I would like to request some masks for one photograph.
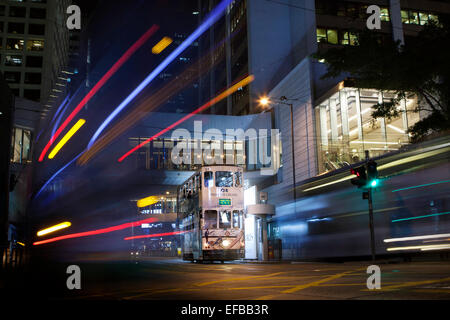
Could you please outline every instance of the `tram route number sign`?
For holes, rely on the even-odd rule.
[[[231,200],[232,199],[219,199],[219,205],[222,206],[230,206],[232,205]]]

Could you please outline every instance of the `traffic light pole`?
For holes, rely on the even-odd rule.
[[[374,231],[373,212],[372,191],[372,187],[369,186],[368,191],[368,197],[369,217],[370,236],[371,238],[371,249],[372,261],[375,261],[376,254],[375,249],[375,238]],[[365,151],[366,161],[366,166],[369,161],[369,151],[367,150]]]

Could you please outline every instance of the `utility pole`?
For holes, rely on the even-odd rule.
[[[374,232],[373,211],[372,192],[372,188],[373,187],[369,186],[368,191],[368,198],[369,218],[370,235],[371,239],[371,249],[372,261],[375,261],[376,252],[375,251],[375,237]],[[369,151],[365,149],[365,157],[367,170],[370,180],[369,168],[368,163],[369,165]]]
[[[376,187],[378,183],[378,178],[377,163],[369,158],[369,150],[365,150],[365,165],[355,168],[353,168],[350,170],[352,174],[356,175],[356,178],[351,179],[351,183],[359,188],[362,188],[366,191],[363,191],[362,198],[368,200],[369,217],[370,239],[371,253],[372,259],[374,262],[376,257],[375,246],[374,221],[373,216],[373,197],[372,188]]]

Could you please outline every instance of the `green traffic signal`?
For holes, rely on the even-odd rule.
[[[374,180],[372,180],[370,184],[371,187],[376,187],[378,183],[378,180],[376,179]]]

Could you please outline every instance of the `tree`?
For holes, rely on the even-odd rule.
[[[450,129],[450,55],[450,16],[441,16],[438,22],[430,20],[423,28],[416,37],[408,38],[403,46],[399,41],[395,41],[371,30],[355,32],[357,36],[356,45],[333,48],[323,52],[318,52],[312,56],[317,59],[324,59],[328,69],[321,79],[335,77],[345,73],[349,74],[354,86],[360,88],[373,88],[382,91],[392,91],[396,92],[396,98],[374,105],[372,114],[373,118],[381,117],[390,118],[398,117],[402,111],[396,110],[396,105],[409,93],[415,93],[421,102],[413,112],[428,111],[428,116],[418,121],[408,129],[413,141],[417,141],[434,132],[441,132]]]

